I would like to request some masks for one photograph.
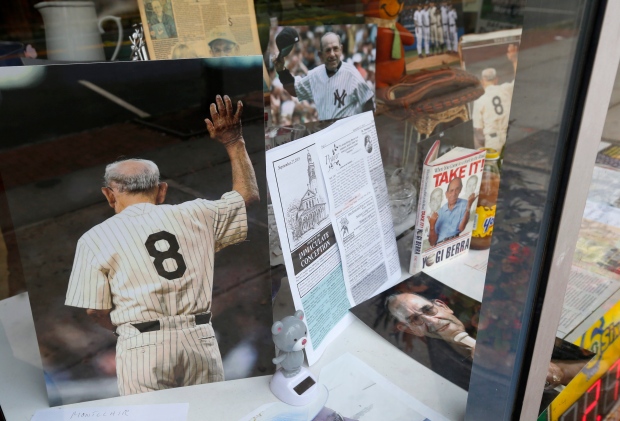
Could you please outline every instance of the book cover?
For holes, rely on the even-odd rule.
[[[424,160],[417,214],[417,219],[409,273],[414,274],[427,267],[441,264],[466,253],[469,249],[471,234],[476,225],[475,209],[481,182],[481,176],[484,166],[485,152],[461,147],[456,147],[438,158],[440,141],[436,140]]]

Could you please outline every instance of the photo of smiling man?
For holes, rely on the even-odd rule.
[[[466,225],[469,222],[472,205],[478,196],[473,192],[469,194],[467,199],[458,198],[463,188],[463,182],[461,178],[455,177],[449,183],[445,194],[447,201],[439,210],[434,212],[428,217],[429,225],[429,242],[431,246],[456,237],[465,230]]]
[[[376,29],[373,25],[331,25],[313,28],[303,27],[283,27],[272,30],[269,48],[269,52],[273,67],[271,72],[273,87],[271,108],[275,122],[280,125],[305,123],[311,121],[339,119],[375,109],[374,74],[376,53],[372,35]]]
[[[351,309],[356,316],[387,340],[411,357],[451,382],[464,389],[468,389],[475,344],[477,317],[480,306],[478,302],[440,282],[424,272],[421,272],[380,294]]]

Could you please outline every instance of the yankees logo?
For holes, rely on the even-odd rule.
[[[346,90],[343,90],[342,94],[340,94],[338,88],[334,93],[334,105],[337,105],[338,107],[339,108],[345,105],[344,101],[346,96],[347,96]]]

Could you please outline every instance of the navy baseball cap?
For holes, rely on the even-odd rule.
[[[283,57],[287,56],[292,50],[295,45],[299,40],[299,36],[297,31],[291,27],[285,27],[276,37],[275,41],[277,46],[279,50],[278,60]]]

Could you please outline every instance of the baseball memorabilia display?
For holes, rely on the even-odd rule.
[[[251,97],[262,94],[262,61],[260,56],[215,59],[93,64],[49,67],[37,88],[25,87],[4,100],[12,112],[27,116],[33,124],[28,128],[7,125],[3,135],[20,153],[27,142],[31,151],[31,169],[27,174],[3,165],[2,175],[26,279],[51,406],[268,374],[273,371],[271,332],[271,281],[269,275],[268,237],[267,220],[264,177],[255,177],[264,164],[263,106],[254,104]],[[185,141],[157,128],[174,125],[196,134]],[[43,116],[18,99],[35,95],[47,110]],[[56,108],[52,100],[58,92],[74,100]],[[151,127],[126,121],[136,114],[150,120]]]
[[[476,227],[475,212],[480,186],[481,175],[484,168],[485,152],[457,147],[438,158],[440,141],[436,140],[424,161],[418,206],[410,267],[409,272],[414,274],[428,267],[436,267],[458,256],[464,255],[470,248],[472,229]]]
[[[315,27],[275,27],[271,29],[268,53],[271,60],[270,70],[271,88],[271,120],[273,125],[280,126],[309,123],[315,121],[339,119],[375,109],[375,67],[376,55],[374,39],[371,35],[375,25],[365,24],[357,25],[330,25]]]
[[[419,72],[403,77],[399,83],[386,89],[383,93],[383,101],[388,107],[389,114],[395,118],[401,119],[412,118],[420,118],[425,115],[438,113],[462,106],[478,98],[484,94],[479,81],[474,75],[460,69],[447,68],[436,69],[436,70]]]

